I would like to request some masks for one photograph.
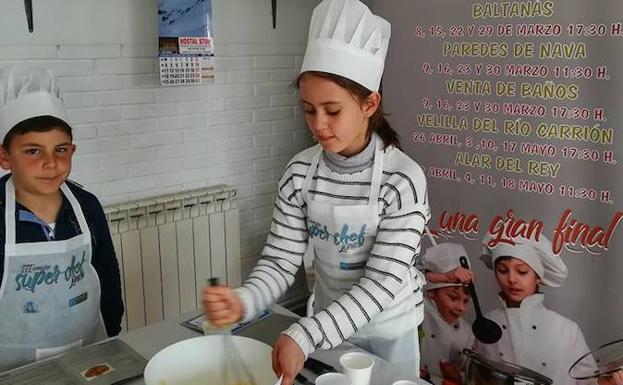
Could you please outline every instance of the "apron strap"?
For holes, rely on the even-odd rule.
[[[67,198],[74,212],[79,223],[80,228],[83,234],[90,240],[91,238],[91,233],[84,215],[80,205],[71,190],[66,183],[61,184],[61,189],[63,193]]]
[[[320,156],[322,155],[323,150],[320,144],[316,144],[317,149],[312,159],[311,164],[306,175],[305,181],[304,181],[302,189],[302,197],[304,202],[308,202],[308,196],[309,188],[312,182],[316,170],[319,163]]]
[[[380,193],[380,187],[382,176],[384,155],[381,146],[381,138],[377,137],[375,141],[375,149],[372,174],[370,195],[368,205],[376,207]],[[309,188],[312,182],[316,170],[318,166],[320,157],[323,151],[321,146],[318,143],[318,148],[312,159],[310,167],[306,175],[305,181],[302,188],[302,194],[303,200],[307,202],[309,193]]]
[[[430,240],[433,247],[438,245],[434,236],[427,225],[426,224],[424,229],[426,234]]]
[[[11,245],[15,244],[16,240],[15,212],[15,192],[12,176],[8,178],[5,187],[5,245]]]
[[[384,161],[383,150],[381,149],[381,145],[382,139],[379,137],[375,137],[375,149],[371,182],[371,186],[369,200],[368,205],[375,207],[378,205],[378,200],[380,193],[380,191],[383,167],[383,159]]]
[[[11,177],[10,176],[6,183],[5,190],[6,203],[5,204],[5,231],[6,235],[5,242],[6,245],[14,245],[16,242],[16,235],[15,214],[16,210],[15,187]],[[61,191],[67,198],[75,214],[79,224],[80,229],[84,235],[91,239],[91,233],[79,203],[67,185],[64,182],[61,186]]]

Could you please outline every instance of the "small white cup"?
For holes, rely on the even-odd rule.
[[[351,381],[349,377],[344,374],[340,373],[326,373],[317,377],[315,381],[315,385],[351,385]]]
[[[339,361],[342,368],[342,372],[348,376],[351,379],[352,385],[370,385],[372,370],[374,363],[374,359],[371,355],[360,352],[351,352],[344,354],[340,357]]]
[[[400,380],[395,382],[391,385],[419,385],[419,384],[413,381],[407,380]]]

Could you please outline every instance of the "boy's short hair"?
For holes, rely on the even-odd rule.
[[[15,125],[5,136],[2,143],[3,148],[8,152],[12,141],[12,139],[17,135],[23,135],[30,132],[47,132],[55,129],[59,129],[69,135],[70,139],[73,140],[72,131],[71,127],[63,120],[49,115],[45,115],[43,116],[39,116],[27,119]]]

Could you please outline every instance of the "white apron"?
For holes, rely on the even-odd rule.
[[[60,353],[74,347],[90,344],[107,337],[100,310],[100,286],[99,279],[91,263],[92,248],[90,231],[78,202],[65,183],[60,188],[69,201],[76,216],[82,233],[68,240],[42,242],[16,243],[15,208],[15,190],[11,177],[6,182],[5,226],[6,230],[4,269],[0,291],[0,372]]]
[[[570,320],[546,308],[543,303],[544,295],[539,293],[526,297],[518,308],[508,308],[502,300],[504,308],[499,308],[487,313],[486,317],[491,319],[503,328],[502,338],[497,343],[489,345],[476,342],[475,347],[478,352],[491,359],[501,359],[524,367],[545,375],[553,380],[553,385],[575,385],[596,384],[597,380],[576,380],[569,376],[568,372],[571,365],[581,356],[590,351],[578,326]]]
[[[314,267],[316,273],[314,309],[316,313],[324,308],[350,290],[364,275],[364,269],[375,241],[379,222],[378,203],[383,165],[383,153],[380,147],[381,140],[377,139],[376,144],[369,199],[366,205],[338,205],[312,199],[308,193],[323,150],[319,145],[307,174],[302,191],[303,198],[307,205],[307,225],[310,232],[309,241],[313,249]],[[423,319],[422,288],[424,282],[414,266],[410,272],[410,278],[391,304],[351,337],[349,341],[374,354],[394,364],[408,377],[419,377],[419,345],[417,328]],[[337,232],[341,236],[336,240],[333,234]]]
[[[439,378],[443,377],[441,372],[440,365],[441,362],[449,362],[454,364],[459,367],[463,349],[471,348],[474,342],[474,337],[469,324],[461,317],[455,326],[448,324],[441,316],[432,300],[425,299],[425,316],[422,326],[422,330],[423,334],[421,342],[421,367],[425,369],[433,376]]]

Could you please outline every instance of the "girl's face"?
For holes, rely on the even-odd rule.
[[[470,298],[470,297],[465,288],[461,286],[454,287],[448,287],[431,290],[428,293],[429,297],[434,301],[441,316],[446,322],[452,325],[456,324],[458,322],[459,318],[463,316],[467,310]]]
[[[375,92],[362,102],[358,101],[356,97],[347,90],[331,80],[311,74],[303,74],[299,81],[300,96],[305,114],[307,124],[314,138],[318,141],[325,151],[340,154],[347,157],[357,154],[367,146],[367,134],[369,119],[375,112],[380,102],[380,94]]]
[[[537,292],[538,286],[541,281],[539,277],[531,267],[523,261],[519,259],[511,257],[505,257],[498,259],[495,263],[495,275],[502,292],[502,295],[508,306],[519,306],[525,298]]]

